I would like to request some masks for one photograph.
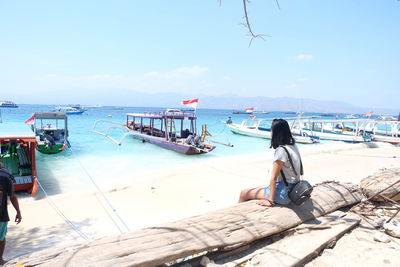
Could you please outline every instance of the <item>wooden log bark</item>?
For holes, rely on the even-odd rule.
[[[221,260],[216,260],[215,263],[220,264],[224,264],[224,267],[233,267],[238,266],[246,262],[251,261],[244,266],[253,266],[252,264],[259,266],[303,266],[314,258],[324,249],[334,243],[339,239],[347,232],[354,228],[360,222],[360,218],[354,214],[348,214],[336,211],[327,215],[306,222],[296,227],[294,232],[271,244],[266,245],[250,253],[246,252],[231,256]]]
[[[361,194],[357,186],[349,184],[341,184],[333,182],[316,185],[311,198],[301,206],[275,206],[271,208],[267,208],[257,205],[254,201],[238,204],[234,206],[181,220],[153,227],[145,228],[121,235],[103,238],[98,240],[90,241],[64,247],[52,248],[26,255],[9,262],[6,266],[14,266],[18,263],[28,266],[154,266],[198,253],[212,250],[217,248],[234,247],[240,246],[261,238],[275,234],[296,226],[306,221],[331,212],[345,206],[351,205],[360,201]]]
[[[374,174],[362,179],[360,186],[363,193],[368,197],[372,197],[371,199],[374,201],[382,201],[384,202],[388,200],[383,197],[391,199],[395,201],[400,201],[400,168],[395,168],[391,169],[384,169]],[[380,192],[377,196],[373,196]],[[380,191],[384,190],[383,192]]]

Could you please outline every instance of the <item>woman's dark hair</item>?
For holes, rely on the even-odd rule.
[[[271,146],[269,147],[273,147],[275,149],[281,145],[294,145],[295,141],[291,133],[290,128],[287,121],[282,119],[274,119],[272,122],[271,129],[272,135],[271,142]]]

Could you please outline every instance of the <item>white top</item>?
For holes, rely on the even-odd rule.
[[[301,160],[299,151],[296,145],[285,145],[285,147],[288,151],[292,160],[295,169],[297,173],[297,176],[295,173],[292,168],[291,164],[289,160],[288,155],[284,148],[280,147],[278,147],[275,151],[274,157],[274,161],[279,160],[283,162],[284,162],[284,164],[282,170],[285,175],[286,179],[288,183],[297,183],[300,179],[300,174],[301,164],[300,162]],[[284,181],[280,173],[277,178],[277,182]]]

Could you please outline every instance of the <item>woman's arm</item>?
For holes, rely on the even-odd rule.
[[[279,160],[277,160],[273,162],[273,167],[271,175],[270,184],[270,196],[267,196],[267,197],[270,201],[274,202],[275,194],[276,190],[276,186],[277,178],[283,166],[284,162]]]

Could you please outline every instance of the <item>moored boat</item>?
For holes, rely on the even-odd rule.
[[[38,188],[38,184],[36,168],[35,149],[35,136],[28,128],[23,125],[18,124],[14,124],[11,131],[9,125],[6,129],[4,124],[0,124],[0,158],[5,168],[12,173],[15,179],[14,188],[15,191],[26,191],[32,195],[36,194]]]
[[[82,114],[87,110],[83,108],[80,106],[76,105],[74,106],[59,106],[55,107],[54,111],[57,112],[63,112],[67,114],[68,115],[78,115]]]
[[[126,136],[132,136],[138,139],[170,150],[189,155],[207,153],[215,149],[216,147],[205,142],[205,137],[210,134],[208,133],[205,125],[203,125],[201,135],[197,134],[196,118],[197,118],[194,112],[188,112],[175,109],[170,109],[163,111],[136,113],[126,113],[126,122],[122,125],[127,132],[119,142],[108,135],[110,129],[118,127],[109,127],[105,134],[95,129],[100,122],[108,122],[106,121],[98,121],[95,123],[93,131],[108,137],[116,143],[120,144]]]
[[[63,112],[35,112],[31,118],[27,122],[30,120],[32,121],[32,129],[35,135],[36,139],[37,150],[42,153],[47,154],[53,154],[58,153],[62,151],[69,145],[68,138],[68,130],[67,115]]]
[[[255,107],[249,107],[251,108],[247,108],[244,110],[233,110],[233,112],[231,113],[236,114],[253,114],[254,108]]]
[[[384,142],[394,144],[400,144],[400,121],[396,121],[392,120],[391,121],[383,120],[372,120],[367,123],[363,129],[365,132],[372,135],[372,140],[375,141]]]
[[[326,140],[341,141],[354,143],[367,142],[372,141],[372,136],[362,130],[367,120],[359,119],[335,120],[320,120],[316,119],[314,120],[303,120],[301,130],[302,131],[310,135],[315,135],[320,137],[320,139]]]
[[[272,138],[271,125],[273,119],[258,119],[254,116],[251,116],[250,118],[243,120],[241,124],[236,124],[230,121],[225,122],[230,129],[233,133],[238,134],[255,137],[270,139]],[[319,137],[307,134],[303,132],[296,132],[291,129],[294,138],[296,142],[306,144],[319,143]],[[295,123],[299,118],[283,118],[288,121],[292,120],[291,125],[292,129],[296,123]]]
[[[18,104],[17,106],[14,102],[10,101],[0,101],[0,108],[18,108]]]

